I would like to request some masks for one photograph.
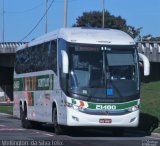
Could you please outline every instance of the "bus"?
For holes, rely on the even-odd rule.
[[[138,52],[134,40],[127,34],[119,30],[111,29],[85,28],[78,28],[62,28],[44,35],[34,40],[17,48],[16,53],[14,76],[14,105],[13,112],[15,116],[21,119],[22,127],[27,128],[38,125],[40,123],[52,123],[56,134],[62,134],[65,127],[107,127],[116,128],[135,127],[139,124],[140,104],[140,62],[142,62],[145,76],[149,75],[150,69],[148,58]]]

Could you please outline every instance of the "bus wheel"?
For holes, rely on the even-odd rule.
[[[34,121],[30,121],[32,128],[39,129],[42,127],[42,123],[40,122]]]
[[[24,110],[24,112],[22,109],[21,114],[22,114],[21,117],[21,121],[22,127],[27,129],[31,128],[31,124],[27,117],[27,107],[25,105]]]
[[[114,136],[119,136],[117,137],[122,136],[123,136],[125,131],[124,130],[123,128],[114,128],[116,129],[112,129],[114,130],[112,131]]]
[[[54,126],[54,130],[57,135],[59,135],[63,134],[63,132],[62,127],[58,124],[58,120],[56,119],[58,119],[57,114],[57,110],[55,106],[53,109],[53,120]]]

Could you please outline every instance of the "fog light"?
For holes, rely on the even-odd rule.
[[[137,105],[130,107],[128,109],[129,112],[133,112],[138,110],[139,108],[139,106]]]

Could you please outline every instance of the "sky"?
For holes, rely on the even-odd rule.
[[[160,36],[160,0],[105,0],[105,9],[111,13],[111,14],[116,16],[120,16],[126,20],[128,25],[134,26],[135,28],[144,27],[141,31],[141,36],[150,34],[156,37]],[[40,19],[44,15],[46,6],[45,4],[46,0],[4,0],[4,8],[5,13],[4,18],[4,41],[9,42],[14,42],[21,41],[35,26]],[[97,11],[102,11],[102,0],[68,0],[68,19],[67,27],[71,27],[75,23],[78,16],[82,16],[83,12],[88,12],[96,10]],[[52,7],[48,10],[48,32],[52,31],[59,28],[63,27],[64,4],[64,0],[54,0]],[[29,41],[35,38],[44,34],[45,32],[45,18],[42,21],[30,35],[22,41]],[[2,2],[3,0],[0,0],[0,43],[2,40]],[[48,0],[48,7],[52,1],[53,0]]]

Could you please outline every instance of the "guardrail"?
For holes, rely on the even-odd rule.
[[[137,44],[138,52],[139,52],[147,56],[150,61],[151,62],[155,62],[160,63],[160,42],[137,42]]]
[[[11,101],[9,102],[0,102],[0,106],[13,106],[13,102]]]

